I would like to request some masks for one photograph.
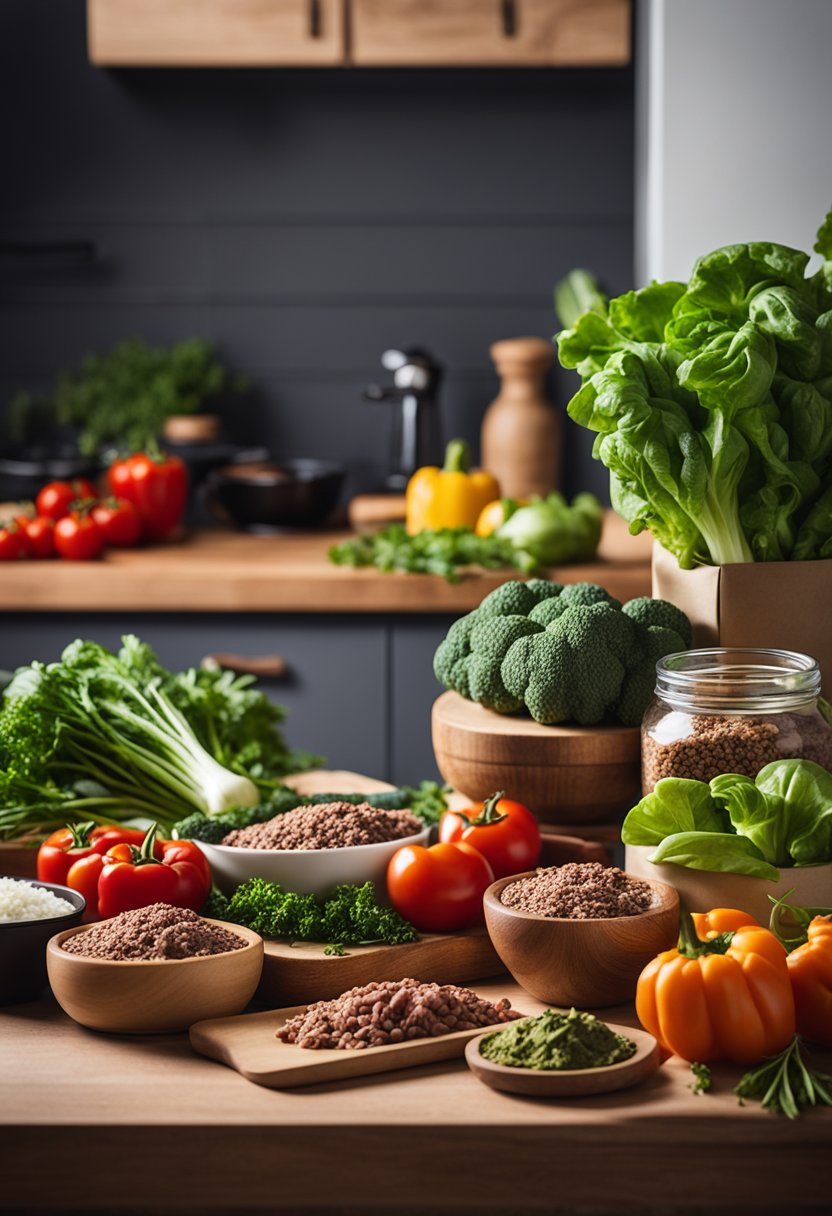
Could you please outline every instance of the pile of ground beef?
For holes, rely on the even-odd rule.
[[[376,982],[352,989],[333,1000],[317,1002],[289,1021],[277,1033],[277,1037],[285,1042],[312,1049],[362,1049],[427,1038],[504,1023],[520,1017],[505,998],[495,1004],[477,996],[473,991],[453,985],[440,985],[406,978],[399,981]]]
[[[116,961],[178,959],[214,955],[240,949],[248,943],[237,934],[203,919],[193,911],[163,903],[156,903],[143,908],[127,911],[66,939],[61,947],[67,952],[87,957]]]
[[[392,841],[418,834],[424,828],[422,823],[410,810],[395,810],[376,808],[367,803],[332,802],[296,808],[264,822],[231,831],[222,840],[223,845],[257,849],[308,850],[345,847]]]
[[[629,876],[617,867],[607,867],[598,862],[570,863],[559,867],[541,868],[534,875],[508,884],[501,892],[501,902],[508,907],[546,917],[575,919],[608,918],[637,915],[651,907],[654,899],[652,887],[643,880]]]

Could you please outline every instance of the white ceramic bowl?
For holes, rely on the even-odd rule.
[[[386,873],[390,859],[398,849],[406,845],[425,845],[431,829],[426,827],[417,834],[395,840],[355,846],[308,850],[284,850],[245,848],[197,842],[209,861],[215,884],[228,895],[242,882],[257,877],[276,882],[289,891],[326,896],[339,884],[362,884],[369,880],[374,882],[379,896],[386,897]]]
[[[691,912],[704,912],[717,907],[736,908],[746,912],[764,925],[768,925],[772,907],[770,896],[776,900],[791,890],[789,903],[812,907],[832,907],[832,863],[801,867],[781,868],[779,882],[738,874],[697,870],[671,863],[655,864],[647,860],[655,847],[627,845],[625,849],[625,868],[627,872],[647,879],[658,879],[676,888],[686,909]]]

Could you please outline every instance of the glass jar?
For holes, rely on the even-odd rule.
[[[754,778],[765,765],[778,759],[795,758],[809,759],[832,771],[832,728],[818,709],[821,679],[818,663],[808,655],[778,649],[713,648],[670,654],[657,663],[656,697],[647,710],[642,725],[642,792],[650,793],[659,779],[670,776],[708,781],[721,773],[738,773]]]

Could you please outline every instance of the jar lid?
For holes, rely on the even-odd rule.
[[[676,708],[719,713],[779,712],[806,707],[816,701],[821,692],[821,674],[816,660],[810,656],[785,650],[762,648],[709,648],[669,654],[657,662],[655,694]]]

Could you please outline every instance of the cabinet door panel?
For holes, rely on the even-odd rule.
[[[411,784],[423,779],[439,779],[431,739],[431,709],[434,701],[444,691],[433,674],[433,655],[455,617],[433,616],[429,618],[396,618],[392,628],[391,666],[392,707],[391,756],[391,779],[397,784]]]
[[[618,65],[630,61],[630,0],[351,0],[351,59],[356,65],[383,66],[457,65],[462,66],[548,66]]]
[[[343,63],[345,55],[344,26],[344,0],[87,0],[89,58],[98,65],[123,66],[325,66]]]
[[[8,670],[33,660],[54,661],[65,646],[77,637],[90,638],[115,650],[122,634],[133,632],[153,647],[164,665],[175,671],[199,664],[206,655],[227,652],[243,655],[282,655],[288,666],[287,679],[258,681],[260,688],[289,711],[282,731],[291,745],[325,756],[328,767],[352,769],[382,779],[386,777],[387,719],[385,700],[385,628],[382,621],[337,617],[306,618],[265,616],[111,615],[92,616],[66,613],[50,615],[4,615],[0,623],[0,669]]]

